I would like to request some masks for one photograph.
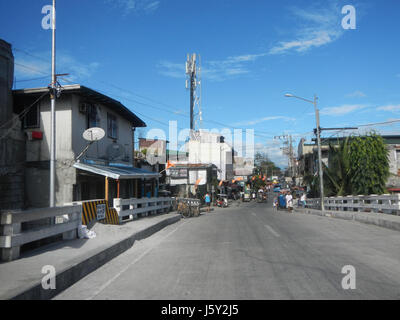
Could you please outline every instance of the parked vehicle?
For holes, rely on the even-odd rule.
[[[199,199],[189,198],[176,198],[177,210],[178,213],[182,215],[183,218],[194,217],[196,217],[200,215],[200,201]]]
[[[273,192],[279,193],[281,191],[281,187],[278,185],[274,187]]]
[[[222,208],[228,207],[229,203],[228,205],[228,195],[224,194],[218,194],[217,197],[216,201],[216,205],[219,207],[224,207]]]

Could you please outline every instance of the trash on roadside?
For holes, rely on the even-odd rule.
[[[91,239],[96,237],[96,233],[95,232],[88,229],[86,225],[81,225],[78,229],[78,237],[81,239]]]

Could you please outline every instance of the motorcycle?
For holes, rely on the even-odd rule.
[[[216,204],[218,207],[222,207],[224,208],[228,207],[228,196],[225,194],[219,194],[217,197]]]

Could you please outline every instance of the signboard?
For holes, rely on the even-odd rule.
[[[106,218],[106,205],[104,204],[98,204],[97,206],[96,204],[97,220],[102,220]]]
[[[172,168],[174,167],[167,169],[169,170],[169,174],[171,178],[177,179],[186,178],[188,177],[188,170],[185,168]]]

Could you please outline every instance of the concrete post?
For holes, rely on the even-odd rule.
[[[18,259],[20,255],[20,246],[12,246],[12,236],[15,235],[19,234],[21,231],[21,223],[15,223],[13,224],[4,224],[2,230],[2,235],[3,241],[2,245],[6,248],[1,248],[1,260],[7,262]]]

